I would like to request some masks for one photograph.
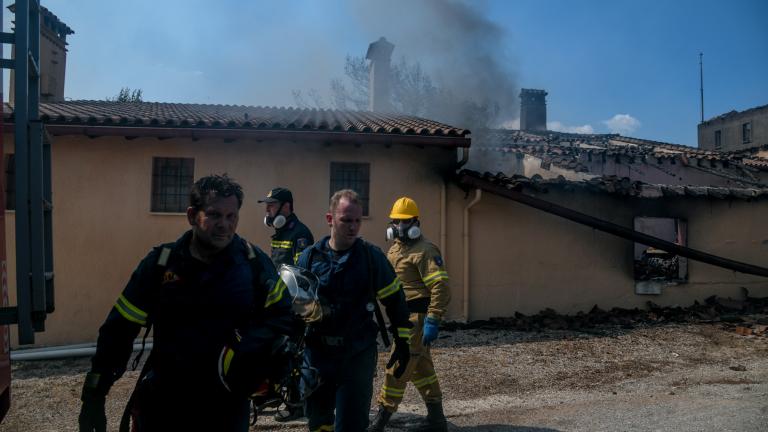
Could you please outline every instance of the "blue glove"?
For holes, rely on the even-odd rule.
[[[433,341],[437,339],[439,328],[439,322],[436,318],[428,317],[424,321],[422,342],[424,346],[429,346]]]

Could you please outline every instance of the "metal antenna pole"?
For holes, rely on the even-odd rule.
[[[700,61],[700,93],[701,115],[701,123],[705,122],[704,121],[704,103],[703,80],[703,53],[701,52],[699,53]]]

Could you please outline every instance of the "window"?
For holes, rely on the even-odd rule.
[[[722,147],[722,137],[721,130],[717,130],[715,131],[714,140],[715,140],[714,144],[715,150],[720,150]]]
[[[370,174],[370,163],[353,163],[331,162],[330,189],[330,195],[339,190],[344,189],[351,189],[358,193],[363,207],[363,216],[369,216],[369,196]]]
[[[751,140],[751,135],[752,129],[751,122],[746,123],[742,124],[742,141],[744,144],[749,143],[753,140]]]
[[[688,277],[687,268],[687,259],[655,247],[651,247],[640,243],[634,243],[634,274],[636,294],[660,294],[662,286],[673,285],[686,281]],[[636,217],[634,223],[635,230],[672,243],[683,246],[687,245],[686,220],[671,218],[645,217]]]
[[[151,207],[151,212],[157,212],[180,213],[186,212],[188,206],[189,194],[190,189],[193,183],[194,167],[194,158],[169,158],[155,157],[153,160],[153,169]]]
[[[15,154],[7,154],[5,157],[5,210],[15,210],[16,191],[15,166]]]

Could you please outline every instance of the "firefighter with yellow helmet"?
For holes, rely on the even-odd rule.
[[[411,382],[416,387],[425,403],[428,411],[426,422],[415,429],[421,431],[447,431],[447,425],[442,406],[442,395],[430,353],[430,345],[437,337],[440,323],[450,300],[448,277],[440,251],[436,246],[423,237],[421,233],[418,208],[415,201],[408,197],[402,197],[394,202],[390,216],[391,221],[387,231],[387,239],[395,242],[386,254],[402,283],[410,313],[410,320],[414,326],[410,345],[411,359],[404,374],[399,378],[395,378],[392,368],[388,368],[383,385],[377,399],[379,406],[378,411],[369,428],[369,432],[382,431],[403,398],[407,383]]]

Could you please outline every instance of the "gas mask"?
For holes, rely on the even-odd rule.
[[[283,215],[279,214],[283,207],[284,203],[281,203],[280,207],[278,208],[276,216],[270,216],[269,214],[265,215],[263,223],[268,227],[272,227],[276,229],[280,229],[286,224],[287,220]]]
[[[390,226],[386,229],[386,238],[388,241],[397,239],[404,240],[413,240],[419,238],[421,235],[421,231],[419,225],[419,221],[415,220],[414,222],[408,223],[402,222],[398,223],[390,222]]]

